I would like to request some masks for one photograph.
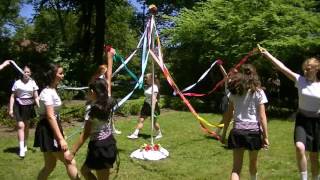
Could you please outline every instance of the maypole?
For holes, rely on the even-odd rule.
[[[151,120],[151,143],[149,144],[145,144],[138,149],[131,153],[130,157],[145,160],[160,160],[168,157],[170,153],[159,144],[155,144],[154,141],[153,135],[154,127],[154,121],[155,115],[154,113],[156,96],[155,98],[154,95],[155,75],[154,68],[154,62],[152,61],[152,71],[151,100],[151,116],[150,114]],[[147,52],[145,48],[143,48],[142,64],[146,60],[147,61],[150,53],[152,49],[155,49],[154,39],[155,35],[155,26],[154,15],[156,15],[157,11],[157,9],[155,5],[150,5],[149,8],[149,12],[151,13],[151,17],[150,20],[146,26],[147,32],[144,40],[147,41],[148,47]],[[146,52],[147,54],[145,57],[144,55]]]

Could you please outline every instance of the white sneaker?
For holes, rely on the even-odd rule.
[[[25,156],[25,148],[21,149],[20,149],[19,153],[19,157],[24,158]]]
[[[122,132],[116,129],[115,130],[114,128],[112,133],[114,134],[118,134],[118,135],[122,133]]]
[[[159,139],[162,138],[162,134],[160,132],[155,138],[155,139]]]
[[[126,136],[130,139],[137,139],[138,137],[138,135],[132,134],[128,136]]]
[[[29,151],[28,150],[27,146],[25,146],[24,149],[25,152]]]

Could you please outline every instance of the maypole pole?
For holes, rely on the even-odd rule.
[[[145,160],[160,160],[168,157],[169,156],[169,152],[158,144],[154,143],[153,133],[154,129],[154,123],[155,113],[154,115],[155,103],[154,90],[155,80],[154,63],[152,60],[152,72],[151,99],[151,116],[150,114],[151,122],[151,143],[149,144],[145,144],[138,149],[131,153],[130,157]],[[151,17],[149,23],[151,24],[146,25],[147,31],[146,29],[146,34],[145,38],[147,39],[148,49],[148,54],[154,50],[155,48],[154,39],[154,35],[156,31],[155,26],[152,24],[155,23],[154,18],[154,17],[157,13],[157,8],[154,4],[149,6],[149,11],[151,15]]]

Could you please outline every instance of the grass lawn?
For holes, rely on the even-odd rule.
[[[215,180],[228,179],[232,166],[232,151],[226,149],[217,141],[205,135],[200,129],[197,121],[190,112],[166,111],[162,111],[159,122],[163,131],[163,138],[158,141],[163,147],[169,151],[170,155],[167,159],[156,161],[147,161],[132,159],[129,157],[130,153],[137,149],[144,143],[150,143],[150,121],[147,120],[138,140],[130,140],[126,136],[131,133],[136,124],[137,117],[119,118],[116,124],[117,128],[122,131],[122,135],[116,135],[117,143],[120,153],[120,168],[117,179],[136,179],[140,180],[149,179],[206,179]],[[259,179],[272,179],[270,180],[286,179],[290,180],[299,179],[298,171],[296,166],[295,153],[293,143],[293,130],[294,122],[283,119],[269,119],[269,134],[271,146],[269,150],[261,150],[259,156],[259,165],[258,169]],[[15,133],[2,131],[2,136],[0,142],[0,177],[4,180],[34,180],[43,165],[43,159],[42,154],[39,149],[31,148],[27,153],[26,157],[21,161],[17,155],[18,147]],[[56,168],[49,178],[50,179],[60,180],[69,179],[62,163],[58,162]],[[79,169],[84,161],[87,147],[85,143],[76,156],[77,165]],[[246,152],[244,162],[244,164],[241,175],[243,179],[249,179],[248,166],[248,156]],[[219,122],[221,115],[211,114],[200,114],[205,118],[213,122]],[[67,136],[76,130],[81,125],[65,127],[65,133]],[[33,144],[34,134],[32,130],[28,143],[30,148]],[[68,140],[69,148],[78,136],[77,134]],[[115,178],[115,172],[113,169],[111,178]]]

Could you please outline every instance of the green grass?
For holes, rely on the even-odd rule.
[[[137,149],[144,143],[150,143],[150,120],[146,121],[144,129],[141,133],[143,136],[136,140],[129,140],[126,136],[132,132],[137,122],[137,117],[135,116],[124,118],[120,118],[116,123],[117,128],[122,131],[122,135],[116,135],[117,143],[120,153],[120,168],[117,179],[137,179],[141,180],[148,179],[209,179],[215,180],[228,179],[232,166],[232,151],[226,149],[217,141],[207,136],[200,130],[198,121],[189,112],[167,111],[162,111],[159,121],[163,132],[163,138],[158,141],[170,154],[168,158],[160,161],[147,161],[132,159],[129,157],[130,153]],[[269,121],[269,133],[271,146],[269,150],[261,150],[259,156],[259,165],[258,169],[259,179],[289,179],[287,180],[299,179],[299,175],[296,166],[295,153],[293,143],[293,121],[274,119],[269,120]],[[3,133],[0,143],[0,179],[11,180],[17,179],[21,180],[36,179],[37,174],[43,165],[43,160],[42,153],[37,149],[32,149],[28,151],[25,159],[20,160],[17,155],[17,142],[15,134],[7,134]],[[49,178],[50,179],[59,180],[68,179],[65,168],[61,162],[58,162],[56,168]],[[86,153],[86,144],[80,150],[76,157],[78,170],[84,161]],[[248,166],[248,156],[246,152],[243,168],[241,173],[243,179],[249,179]],[[209,114],[200,114],[211,122],[217,122],[221,119],[221,115]],[[71,134],[79,125],[73,127],[65,128],[66,135]],[[67,140],[70,147],[78,136],[77,135]],[[29,142],[29,148],[33,143],[34,135],[32,132]],[[112,170],[111,179],[116,175]]]

